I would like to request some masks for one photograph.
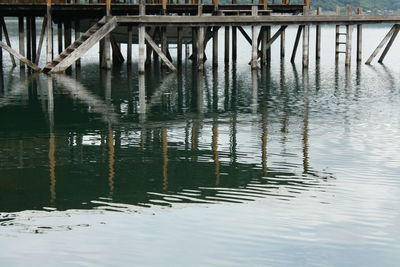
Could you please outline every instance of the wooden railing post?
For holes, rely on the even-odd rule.
[[[308,8],[310,9],[311,0],[304,0],[304,5]]]
[[[106,16],[111,16],[111,0],[106,0]]]

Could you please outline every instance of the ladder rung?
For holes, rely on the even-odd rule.
[[[347,42],[337,42],[337,44],[347,44]]]
[[[347,52],[343,51],[338,51],[335,53],[344,53],[345,54]]]
[[[337,33],[337,35],[347,35],[347,33]]]

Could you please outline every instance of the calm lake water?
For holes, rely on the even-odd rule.
[[[11,69],[6,53],[0,81],[0,265],[5,266],[21,265],[138,266],[256,266],[316,265],[365,266],[398,266],[400,258],[400,68],[397,43],[388,56],[386,65],[358,66],[354,63],[350,70],[345,70],[343,58],[338,66],[334,65],[334,28],[324,28],[323,60],[316,66],[312,56],[309,71],[302,71],[300,57],[295,65],[288,64],[291,46],[296,29],[290,27],[287,34],[288,47],[285,63],[280,64],[278,43],[273,45],[273,61],[271,66],[252,72],[249,67],[250,47],[245,40],[239,39],[239,57],[237,63],[224,67],[221,49],[219,69],[211,69],[211,60],[207,61],[205,73],[198,73],[187,60],[178,74],[161,73],[156,64],[142,77],[138,77],[136,63],[131,70],[124,65],[110,72],[98,71],[96,48],[83,59],[81,71],[50,77],[20,72],[19,68]],[[364,33],[365,43],[364,58],[368,57],[389,27],[367,27]]]

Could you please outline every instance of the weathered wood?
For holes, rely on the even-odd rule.
[[[396,24],[400,22],[400,15],[371,15],[349,16],[325,15],[323,16],[257,16],[257,19],[251,16],[117,16],[118,23],[133,23],[138,24],[142,23],[151,26],[163,26],[168,25],[169,27],[176,26],[188,27],[213,26],[248,26],[287,25],[313,25],[320,24],[329,25],[366,24]]]
[[[31,21],[30,17],[26,17],[26,56],[28,60],[32,60],[32,49],[31,44],[32,46],[31,38],[32,34],[31,33]]]
[[[224,37],[225,44],[224,55],[224,59],[225,63],[229,63],[229,26],[226,26],[225,29],[225,39]]]
[[[112,66],[111,59],[111,38],[109,34],[107,32],[104,37],[103,52],[101,66],[101,68],[106,69],[111,69],[111,64]],[[107,10],[106,22],[110,21],[110,20],[109,13],[108,15],[109,10]],[[102,29],[105,27],[103,26],[101,29]],[[106,0],[108,1],[110,0]]]
[[[265,32],[267,41],[266,46],[266,59],[269,64],[271,61],[271,51],[270,47],[272,43],[272,41],[269,46],[268,44],[271,39],[271,26],[267,26],[264,28],[266,28]],[[277,39],[272,40],[274,41]],[[276,37],[277,38],[279,35]]]
[[[182,48],[183,40],[182,31],[182,27],[178,27],[177,30],[177,64],[180,65],[182,64]]]
[[[42,48],[44,40],[44,36],[46,31],[47,22],[47,18],[45,16],[43,19],[42,26],[39,38],[39,41],[36,53],[36,56],[34,62],[37,66],[38,65],[40,58]]]
[[[50,66],[46,66],[46,68],[51,68],[50,73],[62,72],[71,65],[78,59],[82,56],[100,40],[106,37],[111,31],[117,27],[117,23],[115,18],[112,18],[105,23],[102,27],[95,32],[87,39],[75,49],[70,53],[67,52],[64,54],[68,56],[60,58],[54,59],[60,62],[54,67],[52,69]],[[86,32],[85,35],[90,33]],[[72,49],[72,47],[68,47],[70,48]]]
[[[251,67],[252,69],[256,69],[257,67],[258,49],[257,34],[256,27],[254,26],[252,26],[252,52],[251,63]],[[252,6],[252,16],[256,16],[257,14],[258,7],[256,6]]]
[[[286,33],[285,35],[285,30],[283,31],[282,32],[280,36],[281,37],[280,40],[280,55],[281,59],[285,58],[285,39],[286,39],[285,37]]]
[[[362,25],[358,23],[357,28],[357,62],[361,62],[362,60]],[[360,15],[362,15],[362,9],[360,8],[357,9],[357,14]]]
[[[140,74],[146,73],[145,72],[145,63],[146,59],[145,42],[146,30],[144,25],[139,25],[138,31],[139,45],[139,63],[138,70]]]
[[[132,64],[132,50],[133,36],[132,25],[128,25],[128,34],[127,51],[127,64],[130,65]]]
[[[346,53],[345,64],[346,66],[350,66],[351,64],[352,46],[352,41],[353,25],[349,25],[351,24],[347,25],[346,26]],[[347,6],[347,16],[352,16],[352,13],[353,11],[351,6]]]
[[[339,59],[339,55],[340,41],[340,25],[336,25],[335,28],[335,62],[337,63]],[[336,15],[339,16],[340,16],[340,7],[338,6],[336,6]]]
[[[380,43],[377,48],[376,48],[368,59],[365,64],[370,64],[372,61],[380,51],[383,47],[389,40],[392,36],[396,30],[397,28],[397,24],[393,26],[392,27],[389,32],[388,32],[384,38]]]
[[[300,39],[303,29],[304,26],[300,25],[299,27],[298,25],[298,28],[296,36],[294,45],[291,58],[291,63],[294,63],[295,61],[296,56],[298,47],[300,40]]]
[[[391,37],[382,54],[378,61],[380,63],[382,63],[387,54],[396,38],[400,30],[400,25],[396,25],[396,29]]]
[[[252,40],[251,38],[245,31],[241,26],[239,26],[237,27],[247,41],[251,46],[252,44]]]
[[[60,22],[58,22],[57,27],[57,37],[58,43],[57,41],[58,47],[58,54],[61,54],[63,50],[63,40],[62,27],[62,23]]]
[[[218,65],[218,33],[219,27],[213,27],[213,61],[212,63],[214,67],[217,67]],[[219,1],[217,0],[216,0],[217,2]]]
[[[261,27],[260,31],[262,41],[261,52],[261,66],[264,66],[267,62],[267,47],[266,45],[268,41],[267,35],[265,29],[265,27]]]
[[[205,48],[204,44],[205,36],[205,29],[204,27],[200,27],[198,30],[197,43],[198,41],[197,47],[198,45],[197,61],[196,59],[198,71],[202,71],[204,68],[204,56]]]
[[[53,58],[53,33],[52,24],[51,7],[50,2],[48,5],[47,3],[46,16],[47,20],[46,29],[46,64],[51,62]]]
[[[124,62],[125,60],[120,49],[120,47],[118,43],[116,41],[114,37],[115,36],[110,35],[110,39],[113,55],[113,62],[118,63],[120,64]]]
[[[36,58],[36,18],[37,17],[33,16],[31,18],[30,16],[31,23],[30,21],[31,31],[31,52],[32,60],[35,60]]]
[[[310,26],[308,25],[304,25],[303,36],[303,68],[308,68],[309,62],[309,32]],[[306,16],[310,15],[309,14],[309,10],[308,6],[305,6],[304,9],[303,14]]]
[[[236,62],[237,58],[237,27],[233,26],[232,29],[232,62]]]
[[[161,42],[161,50],[163,53],[164,54],[168,57],[168,41],[166,31],[166,27],[162,27],[160,28]],[[165,63],[163,63],[163,66],[165,66]]]
[[[79,39],[81,34],[80,33],[80,20],[78,19],[76,19],[74,23],[75,31],[75,40]],[[75,63],[75,65],[76,67],[80,67],[81,63],[81,59],[78,59]]]
[[[0,17],[0,21],[3,31],[4,36],[6,41],[6,44],[11,47],[11,43],[9,37],[7,29],[6,24],[3,17]],[[10,58],[13,66],[15,67],[16,65],[16,63],[13,55],[10,52]]]
[[[40,71],[42,69],[36,65],[26,58],[21,55],[16,51],[10,47],[5,43],[1,41],[0,42],[0,47],[2,48],[11,54],[16,58],[24,63],[31,68],[36,71]]]
[[[319,61],[321,56],[321,27],[320,25],[316,25],[316,60]],[[317,16],[323,15],[322,14],[322,10],[321,8],[317,8]]]
[[[19,54],[23,57],[25,57],[25,42],[24,25],[24,18],[25,17],[21,16],[19,17],[18,18],[18,23],[19,41]],[[20,68],[24,68],[25,66],[24,62],[22,61],[20,61]]]
[[[167,57],[153,40],[150,35],[149,36],[146,32],[144,33],[145,39],[150,45],[153,49],[158,55],[161,59],[171,70],[175,72],[177,71],[175,67]],[[144,69],[143,70],[144,72]]]

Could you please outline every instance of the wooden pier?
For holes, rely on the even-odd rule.
[[[50,1],[35,3],[26,0],[18,1],[8,1],[0,0],[0,61],[6,60],[1,50],[8,52],[13,65],[19,63],[22,68],[27,66],[33,70],[48,73],[59,73],[67,70],[74,64],[80,68],[80,58],[95,45],[100,44],[99,66],[106,69],[111,68],[112,62],[119,64],[125,60],[120,49],[120,42],[127,43],[126,64],[133,64],[132,54],[133,44],[137,44],[138,54],[138,72],[144,74],[146,64],[151,64],[153,54],[154,60],[161,59],[163,66],[175,72],[182,62],[183,44],[191,46],[191,53],[186,53],[200,71],[204,69],[204,62],[207,58],[205,48],[209,42],[213,45],[212,58],[214,68],[218,65],[218,30],[225,30],[224,48],[224,63],[228,64],[237,60],[237,45],[238,31],[250,43],[251,49],[248,54],[251,68],[255,69],[271,62],[271,45],[280,38],[280,48],[281,60],[285,59],[285,31],[289,24],[298,27],[290,61],[294,63],[298,50],[302,50],[302,67],[307,68],[309,64],[310,27],[316,26],[316,60],[320,60],[321,46],[321,25],[336,25],[335,58],[338,63],[340,54],[345,54],[345,66],[351,66],[353,30],[356,29],[357,45],[356,50],[358,63],[362,61],[362,24],[395,24],[365,63],[370,64],[383,48],[384,50],[378,61],[383,61],[400,30],[400,15],[363,15],[361,9],[346,8],[343,13],[338,7],[336,15],[324,15],[321,9],[310,10],[311,5],[310,0],[302,0],[296,3],[285,0],[278,4],[262,0],[257,4],[246,4],[238,3],[234,0],[229,4],[221,4],[216,0],[206,3],[199,0],[184,0],[153,2],[149,1],[114,3],[109,0],[103,3],[96,3],[80,1]],[[18,32],[19,48],[12,47],[5,17],[13,17],[18,19]],[[169,50],[172,43],[177,45],[177,56],[174,62]],[[46,57],[46,66],[38,66],[41,55]],[[36,19],[41,17],[42,25],[40,29],[36,29]],[[280,26],[272,36],[270,26]],[[251,27],[250,35],[242,28]],[[58,53],[54,53],[55,41],[57,42]],[[72,39],[72,29],[76,38]],[[302,38],[302,47],[298,48]],[[41,53],[45,46],[46,52]],[[40,34],[37,40],[37,30]]]

